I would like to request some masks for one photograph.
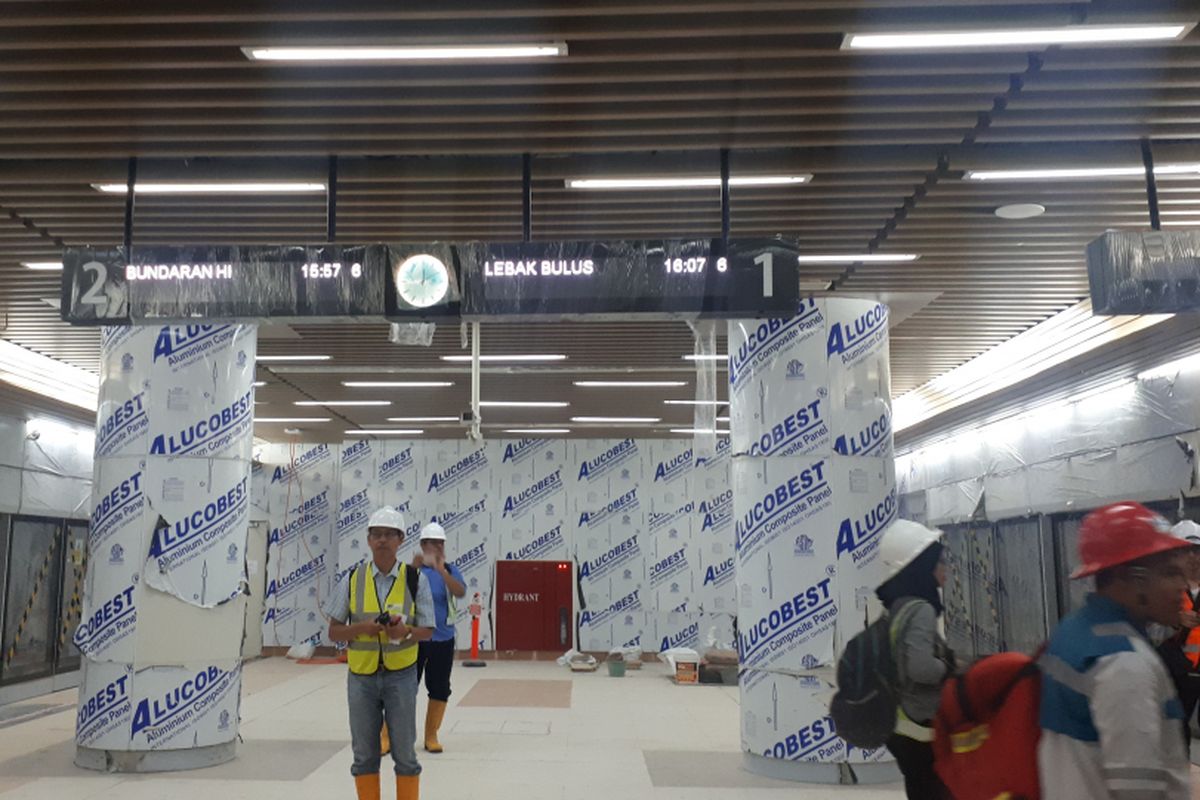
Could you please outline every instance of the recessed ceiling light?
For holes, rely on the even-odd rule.
[[[706,400],[683,400],[670,399],[662,401],[668,405],[703,406],[723,406],[728,404],[728,401],[714,400],[710,401]]]
[[[669,431],[674,434],[703,435],[713,434],[718,435],[729,435],[729,430],[709,429],[683,428],[673,428]]]
[[[309,400],[305,401],[295,401],[293,405],[308,407],[357,407],[388,406],[392,405],[391,401],[383,400],[347,400],[325,401],[316,401]]]
[[[571,429],[567,428],[519,428],[515,429],[505,429],[503,433],[526,435],[534,435],[569,434]]]
[[[661,418],[653,417],[619,417],[597,416],[581,416],[571,418],[572,422],[587,424],[651,424],[661,422]]]
[[[456,423],[460,421],[459,417],[453,416],[414,416],[412,417],[389,417],[386,421],[397,423],[406,423],[410,424],[419,423]]]
[[[370,62],[470,60],[554,57],[567,56],[568,48],[565,42],[524,43],[502,44],[414,46],[341,46],[277,47],[241,47],[242,52],[250,59],[264,61],[337,62],[341,61]]]
[[[480,355],[480,362],[541,362],[562,361],[567,359],[567,355],[555,354],[513,354],[509,355]],[[472,356],[466,355],[451,355],[439,357],[444,361],[459,363],[472,362]]]
[[[342,386],[349,388],[439,388],[452,387],[455,383],[447,381],[343,381]]]
[[[717,416],[715,420],[717,422],[723,422],[727,423],[731,421],[729,416]]]
[[[995,209],[994,214],[1001,219],[1014,220],[1020,220],[1033,218],[1044,214],[1046,210],[1043,205],[1034,203],[1022,203],[1020,204],[1010,204],[1001,206]]]
[[[569,406],[569,402],[557,401],[480,401],[480,407],[495,407],[499,408],[503,407],[514,408],[560,408]]]
[[[326,184],[318,182],[278,181],[229,181],[225,182],[157,182],[151,183],[139,182],[134,185],[135,194],[162,194],[166,195],[199,194],[231,194],[321,193],[326,191]],[[104,193],[125,194],[128,188],[126,183],[91,184],[97,190]]]
[[[327,423],[331,419],[327,417],[320,418],[300,417],[256,417],[253,422],[266,424],[273,423]]]
[[[692,361],[727,361],[730,357],[726,354],[688,354],[681,357],[685,360]]]
[[[829,264],[852,263],[896,263],[916,261],[920,258],[919,254],[894,253],[894,254],[882,253],[864,254],[808,254],[796,256],[799,264]]]
[[[61,262],[20,262],[28,269],[40,271],[58,271],[62,270],[63,266]]]
[[[327,361],[332,358],[327,355],[257,355],[256,360],[262,362],[280,362],[303,361]]]
[[[988,170],[969,170],[964,173],[965,180],[980,181],[1017,181],[1106,179],[1113,178],[1144,179],[1145,175],[1144,167],[1131,165],[1115,167],[1083,167]],[[1200,163],[1158,164],[1155,169],[1156,177],[1165,177],[1200,174]]]
[[[590,179],[569,179],[565,181],[566,188],[573,189],[594,190],[700,188],[715,188],[721,185],[720,177],[694,176],[696,177],[624,178]],[[798,175],[771,175],[730,177],[729,186],[771,186],[804,184],[812,180],[812,174],[800,174]]]
[[[849,33],[843,40],[842,48],[858,50],[908,50],[998,48],[1082,44],[1111,44],[1133,42],[1178,40],[1195,26],[1187,24],[1079,25],[1050,28],[1030,28],[990,29],[970,31],[942,31],[887,33]]]
[[[348,429],[343,432],[348,435],[370,435],[374,436],[389,435],[419,435],[424,433],[424,429]]]
[[[628,381],[612,380],[608,381],[600,380],[583,380],[574,382],[574,386],[586,388],[676,388],[686,386],[687,381],[654,381],[648,380],[642,381],[634,380]]]

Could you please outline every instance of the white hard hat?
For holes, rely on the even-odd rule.
[[[912,562],[933,544],[941,540],[943,534],[941,530],[932,529],[913,521],[900,519],[895,521],[883,532],[880,547],[880,552],[883,568],[881,584],[891,579]]]
[[[442,525],[436,522],[430,522],[421,529],[420,536],[421,541],[430,540],[446,542],[446,532]]]
[[[1177,538],[1182,539],[1194,545],[1200,546],[1200,524],[1190,520],[1185,520],[1178,523],[1172,528],[1172,532]]]
[[[393,529],[402,532],[406,529],[403,514],[391,506],[384,506],[375,511],[368,520],[368,529],[377,527]]]

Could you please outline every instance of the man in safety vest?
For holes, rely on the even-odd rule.
[[[1177,648],[1181,653],[1177,661],[1180,667],[1173,676],[1182,702],[1184,717],[1184,741],[1190,745],[1191,738],[1190,731],[1191,719],[1200,701],[1200,525],[1192,521],[1182,521],[1173,528],[1174,534],[1189,545],[1188,556],[1185,564],[1189,587],[1183,592],[1178,633],[1165,643],[1162,649]],[[1176,662],[1173,658],[1168,664]]]
[[[1102,508],[1086,516],[1079,532],[1080,567],[1071,578],[1096,577],[1096,589],[1083,608],[1066,617],[1050,639],[1042,659],[1041,735],[1038,760],[1043,800],[1121,800],[1125,799],[1190,800],[1190,767],[1179,729],[1183,710],[1167,670],[1146,635],[1148,624],[1178,626],[1180,596],[1187,585],[1182,551],[1190,545],[1172,535],[1168,521],[1139,503],[1124,502]]]
[[[426,584],[396,558],[404,536],[403,514],[391,507],[383,507],[373,513],[368,522],[368,544],[373,558],[352,568],[335,586],[325,610],[330,620],[329,639],[348,643],[348,699],[353,758],[352,769],[359,800],[380,800],[381,727],[386,724],[395,769],[397,800],[418,800],[420,767],[415,754],[417,671],[418,643],[432,637],[435,620],[432,597]]]

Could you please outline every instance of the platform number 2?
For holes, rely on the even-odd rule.
[[[94,279],[90,287],[80,298],[80,302],[87,305],[102,306],[103,310],[107,311],[108,299],[102,292],[107,282],[108,275],[107,266],[97,261],[91,261],[81,265],[84,271],[93,275]]]

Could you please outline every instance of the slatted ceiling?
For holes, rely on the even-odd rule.
[[[1200,37],[1158,46],[1050,49],[1033,61],[1023,52],[863,54],[838,50],[842,31],[1037,23],[1194,20],[1200,12],[1191,2],[997,2],[993,0],[772,0],[751,5],[723,0],[585,0],[565,6],[530,0],[507,3],[294,2],[283,6],[238,0],[0,3],[0,109],[0,205],[72,244],[117,245],[125,201],[93,191],[89,183],[125,181],[125,156],[137,153],[142,180],[179,176],[324,180],[327,154],[341,154],[338,229],[341,241],[520,238],[520,152],[534,151],[534,238],[712,237],[720,225],[717,192],[579,192],[563,187],[566,177],[716,172],[718,147],[732,147],[733,173],[813,173],[810,186],[733,189],[733,235],[796,237],[809,251],[861,252],[947,154],[951,168],[900,220],[878,249],[923,254],[915,264],[857,266],[841,287],[848,291],[935,291],[937,299],[893,328],[893,389],[904,392],[1078,301],[1087,291],[1083,247],[1104,229],[1145,227],[1144,191],[1139,181],[978,184],[959,180],[962,169],[1081,163],[1141,163],[1135,140],[1145,133],[1179,140],[1155,143],[1159,161],[1199,161]],[[138,197],[136,244],[317,241],[325,235],[325,198],[308,197]],[[684,323],[623,323],[485,327],[485,352],[557,350],[570,354],[566,369],[679,369],[692,337]],[[97,332],[64,327],[44,298],[58,297],[57,276],[22,269],[18,261],[55,259],[55,244],[0,214],[0,306],[6,337],[80,365],[95,367]],[[406,41],[568,41],[570,57],[500,63],[293,66],[249,62],[237,47],[247,44],[383,40],[395,34]],[[298,326],[299,340],[262,340],[263,353],[322,351],[358,371],[409,370],[446,374],[437,354],[460,351],[457,327],[440,330],[431,350],[389,345],[382,325]],[[572,411],[598,400],[554,383],[555,372],[488,373],[484,391],[571,392]],[[1200,180],[1161,182],[1164,219],[1200,218]],[[312,397],[339,389],[345,375],[303,371],[281,374]],[[1009,202],[1041,202],[1049,209],[1042,218],[1020,222],[996,220],[992,209]],[[662,392],[651,398],[622,397],[626,414],[662,416]],[[831,280],[842,267],[805,265],[805,279]],[[260,413],[282,417],[270,388]]]

